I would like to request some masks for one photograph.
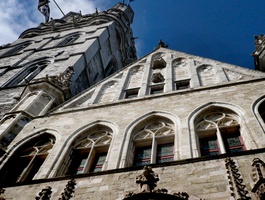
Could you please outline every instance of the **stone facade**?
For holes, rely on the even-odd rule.
[[[1,149],[0,170],[0,199],[20,200],[29,199],[111,199],[120,200],[147,199],[223,199],[264,199],[265,157],[265,101],[263,89],[265,82],[264,73],[168,49],[161,41],[156,49],[137,61],[131,31],[129,25],[134,17],[130,7],[122,4],[118,4],[105,12],[88,15],[70,13],[60,20],[54,20],[37,28],[28,30],[22,33],[19,40],[7,46],[2,47],[1,98],[0,145]],[[22,52],[10,55],[10,47],[16,47]],[[44,54],[46,56],[43,62],[39,63]],[[22,47],[16,45],[25,40]],[[2,94],[8,94],[6,101]],[[26,72],[20,73],[24,66]]]

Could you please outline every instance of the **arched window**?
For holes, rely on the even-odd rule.
[[[134,157],[133,166],[142,166],[154,163],[160,163],[169,162],[174,160],[174,131],[173,124],[169,120],[163,119],[157,119],[153,121],[150,121],[133,134]]]
[[[13,156],[9,159],[7,163],[0,172],[0,182],[7,184],[12,184],[16,182],[20,182],[32,180],[44,162],[52,148],[55,142],[55,138],[49,134],[45,134],[32,140],[28,142],[16,151]]]
[[[10,87],[20,85],[24,85],[25,83],[30,81],[41,72],[44,68],[48,66],[51,62],[46,60],[41,60],[43,61],[38,61],[34,63],[28,65],[13,78],[6,84],[2,87]]]
[[[15,46],[10,50],[0,56],[10,56],[15,54],[19,52],[29,46],[29,45],[33,42],[29,41],[27,42],[26,42],[19,44]]]
[[[72,149],[71,155],[70,155],[66,169],[64,169],[64,174],[69,175],[85,173],[90,172],[96,172],[101,171],[105,169],[104,165],[105,163],[109,148],[112,138],[112,132],[110,128],[103,126],[99,126],[94,130],[90,130],[88,134],[84,137],[73,144]]]
[[[67,37],[63,39],[57,46],[60,47],[72,44],[82,35],[80,33],[76,33],[74,34],[73,34],[66,36]]]
[[[226,153],[231,153],[235,152],[244,151],[245,149],[244,143],[240,131],[240,125],[238,122],[238,116],[234,113],[228,110],[221,110],[219,111],[209,112],[200,117],[200,119],[195,125],[198,138],[200,146],[200,150],[201,156],[208,156],[221,154]]]
[[[259,105],[258,110],[258,111],[264,123],[265,123],[265,101],[264,101]]]

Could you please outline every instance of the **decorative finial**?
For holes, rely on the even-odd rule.
[[[161,39],[160,39],[158,43],[158,46],[154,48],[157,49],[161,47],[166,48],[168,48],[169,45],[164,43]]]
[[[164,43],[160,38],[158,45],[160,47],[168,48],[169,45]]]

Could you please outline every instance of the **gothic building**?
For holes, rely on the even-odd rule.
[[[17,200],[35,199],[86,200],[139,200],[150,199],[159,200],[242,199],[260,200],[265,198],[265,97],[264,93],[265,75],[262,71],[262,62],[257,62],[256,71],[172,50],[160,41],[159,45],[146,56],[137,60],[132,31],[130,25],[133,21],[134,12],[129,5],[119,3],[108,10],[87,15],[71,12],[61,19],[54,19],[50,22],[28,30],[22,33],[17,41],[1,47],[0,52],[0,173],[0,199]],[[256,53],[262,43],[256,39],[257,46]]]

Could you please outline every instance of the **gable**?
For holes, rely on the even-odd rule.
[[[248,69],[209,59],[191,55],[163,48],[159,48],[146,56],[129,65],[116,73],[90,88],[84,92],[76,96],[69,101],[63,104],[57,111],[60,111],[77,108],[84,108],[90,106],[107,104],[133,98],[139,98],[160,93],[163,94],[181,91],[187,91],[203,87],[208,87],[247,80],[261,78],[265,77],[265,73]]]

